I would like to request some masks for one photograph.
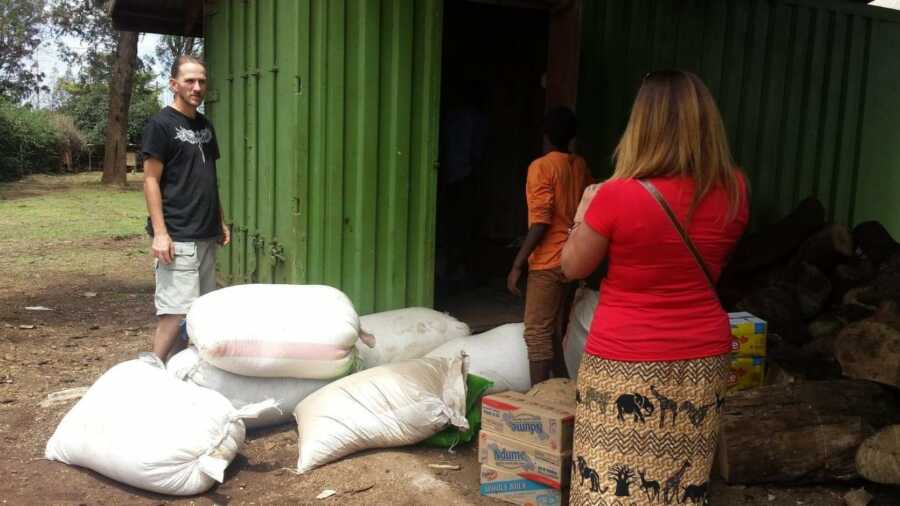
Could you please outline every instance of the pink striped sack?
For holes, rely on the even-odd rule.
[[[342,292],[332,287],[319,285],[289,285],[249,284],[229,287],[208,293],[195,301],[187,316],[187,330],[202,359],[216,367],[235,374],[257,377],[284,377],[304,379],[332,379],[348,375],[356,369],[358,360],[355,345],[360,336],[359,318],[349,298]]]

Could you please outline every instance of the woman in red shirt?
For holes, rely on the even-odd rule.
[[[718,434],[719,413],[724,395],[730,346],[730,326],[713,286],[748,221],[749,211],[745,181],[731,158],[722,119],[712,96],[699,78],[689,72],[667,70],[648,74],[639,89],[626,130],[615,152],[615,172],[609,181],[586,190],[562,256],[562,270],[569,279],[585,278],[607,256],[609,265],[579,371],[574,457],[577,473],[572,482],[572,504],[610,504],[617,499],[636,505],[704,500]]]

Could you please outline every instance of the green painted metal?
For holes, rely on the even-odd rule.
[[[580,130],[579,143],[597,175],[611,173],[610,157],[626,123],[632,101],[644,74],[655,69],[677,67],[695,72],[706,82],[720,106],[736,160],[746,171],[752,184],[754,221],[757,226],[781,218],[803,197],[817,195],[834,221],[853,224],[866,219],[878,219],[900,235],[900,115],[900,101],[895,93],[900,79],[900,13],[836,1],[782,0],[594,0],[584,3],[582,55],[578,103]]]
[[[218,133],[222,154],[219,164],[220,187],[228,221],[233,223],[233,245],[222,250],[218,269],[225,284],[256,282],[289,283],[321,283],[339,287],[349,295],[361,313],[433,303],[434,229],[442,8],[441,0],[220,0],[208,11],[206,48],[212,89],[206,107]]]

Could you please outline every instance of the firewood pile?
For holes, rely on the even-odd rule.
[[[900,484],[900,310],[900,246],[879,222],[864,222],[853,228],[827,222],[824,208],[818,200],[809,198],[782,220],[745,238],[739,245],[719,285],[720,296],[728,311],[747,311],[769,322],[767,386],[732,394],[725,403],[717,465],[721,475],[731,483],[818,483],[864,479],[883,484]]]

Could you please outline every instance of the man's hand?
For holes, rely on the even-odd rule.
[[[224,247],[230,243],[231,237],[230,229],[227,224],[226,225],[223,221],[222,226],[222,234],[219,239],[219,244]]]
[[[508,275],[507,280],[507,287],[510,293],[517,296],[521,296],[521,291],[518,286],[521,275],[524,268],[513,266]]]
[[[573,220],[575,224],[583,222],[584,216],[592,201],[597,191],[602,183],[598,183],[596,184],[590,185],[585,189],[577,209]]]
[[[174,258],[174,244],[168,234],[157,234],[153,236],[152,247],[153,256],[165,264],[170,264]]]

